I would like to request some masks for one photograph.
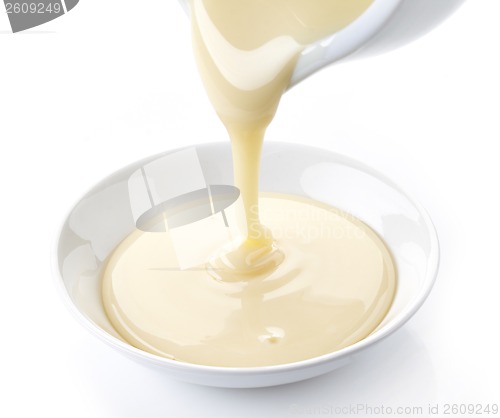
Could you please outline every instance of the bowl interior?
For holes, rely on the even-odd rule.
[[[86,194],[70,212],[61,230],[57,252],[57,265],[64,290],[70,302],[91,329],[124,346],[123,342],[106,317],[101,302],[100,279],[101,270],[107,258],[116,246],[149,214],[160,208],[168,207],[168,203],[207,189],[233,191],[231,150],[229,143],[218,143],[190,147],[165,153],[133,164],[108,177]],[[390,248],[398,270],[398,289],[394,303],[383,322],[367,339],[375,341],[401,325],[417,310],[431,289],[437,271],[438,259],[438,243],[432,223],[423,209],[386,178],[358,162],[328,151],[292,144],[270,142],[264,146],[261,171],[261,191],[266,192],[278,192],[308,197],[329,204],[354,215],[366,223],[382,237]],[[189,218],[199,220],[205,216],[205,208],[175,222],[189,222]],[[221,205],[231,205],[230,199]],[[362,346],[362,341],[350,347]],[[150,354],[144,353],[145,357],[152,358]],[[169,361],[158,357],[157,361]]]

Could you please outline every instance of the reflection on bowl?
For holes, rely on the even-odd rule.
[[[261,191],[292,194],[311,198],[336,207],[355,216],[365,222],[383,238],[392,252],[398,271],[398,289],[393,305],[383,321],[371,335],[359,342],[336,352],[299,362],[274,366],[247,368],[229,368],[197,365],[179,362],[153,355],[132,347],[118,335],[105,315],[101,300],[101,271],[109,255],[120,242],[136,228],[147,228],[159,222],[152,222],[162,209],[171,210],[173,222],[177,225],[190,221],[175,208],[182,207],[183,196],[195,197],[200,204],[188,215],[197,221],[217,211],[222,211],[238,197],[237,189],[233,188],[231,151],[229,143],[214,143],[175,150],[135,163],[108,177],[83,196],[71,211],[65,221],[60,234],[56,256],[58,279],[63,296],[71,310],[83,325],[95,335],[121,353],[148,366],[159,369],[179,380],[212,386],[231,387],[260,387],[277,385],[307,379],[333,370],[349,362],[357,352],[368,348],[400,327],[417,311],[431,290],[437,273],[439,253],[437,236],[431,220],[424,210],[388,179],[360,163],[329,151],[292,144],[278,143],[267,143],[263,151],[261,171]],[[186,263],[197,263],[186,255]],[[227,222],[225,214],[221,219]]]

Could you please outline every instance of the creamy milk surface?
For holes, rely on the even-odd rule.
[[[289,84],[297,58],[307,45],[342,29],[362,14],[373,0],[190,0],[194,51],[201,76],[213,106],[230,134],[233,155],[235,184],[240,190],[247,230],[197,268],[185,270],[175,267],[175,252],[168,229],[165,233],[136,231],[123,241],[111,256],[103,276],[103,302],[110,321],[127,342],[146,351],[177,360],[200,364],[233,367],[249,367],[288,363],[326,354],[352,344],[364,338],[380,324],[392,302],[396,287],[396,273],[390,254],[381,239],[363,223],[324,204],[293,196],[273,194],[259,197],[258,181],[260,156],[265,130],[273,118],[282,95]],[[202,231],[191,240],[206,239]]]
[[[392,301],[396,285],[395,273],[390,254],[378,236],[363,223],[328,206],[304,198],[267,193],[260,200],[262,221],[269,227],[284,258],[277,268],[263,274],[215,280],[207,271],[204,265],[183,271],[175,268],[175,246],[168,231],[163,233],[136,231],[123,241],[110,258],[105,271],[103,293],[107,313],[117,331],[131,344],[148,352],[181,361],[215,366],[248,367],[288,363],[329,353],[357,342],[374,330],[384,317]],[[202,239],[203,231],[199,230],[193,240]]]

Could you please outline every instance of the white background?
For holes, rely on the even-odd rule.
[[[0,16],[0,247],[0,333],[1,417],[101,418],[158,417],[264,417],[311,416],[306,408],[364,403],[374,406],[422,406],[439,403],[500,403],[499,362],[500,274],[499,123],[500,105],[500,3],[496,0],[469,0],[450,20],[421,40],[388,55],[329,68],[286,93],[267,139],[311,144],[343,153],[372,165],[394,179],[427,208],[435,222],[442,246],[442,264],[436,285],[426,304],[402,330],[356,360],[352,365],[311,381],[271,389],[231,390],[207,388],[176,382],[147,370],[112,351],[78,325],[61,302],[54,286],[51,259],[58,228],[66,213],[81,194],[106,175],[135,160],[182,145],[225,139],[225,134],[206,99],[191,57],[188,22],[176,0],[84,0],[68,15],[27,32],[11,35],[3,7]]]

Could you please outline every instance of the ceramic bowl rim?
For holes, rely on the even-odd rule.
[[[89,194],[119,172],[138,165],[143,161],[155,159],[167,154],[191,147],[215,147],[230,144],[220,141],[190,145],[170,150],[139,160],[109,174],[91,187],[74,203],[66,213],[63,221],[57,231],[52,248],[52,275],[57,289],[65,305],[81,325],[106,344],[126,354],[167,368],[193,372],[202,372],[227,376],[243,374],[247,376],[252,375],[271,374],[310,368],[342,359],[361,351],[386,338],[400,328],[419,310],[431,291],[437,276],[439,265],[439,242],[435,227],[429,215],[420,203],[411,197],[396,184],[382,173],[353,158],[328,150],[317,147],[293,143],[272,141],[283,146],[292,146],[297,152],[300,148],[310,152],[319,151],[328,153],[330,157],[334,157],[346,162],[352,167],[361,168],[363,172],[382,181],[401,194],[417,209],[430,233],[430,247],[428,259],[428,266],[422,286],[409,308],[403,309],[390,324],[354,344],[337,351],[308,359],[295,362],[269,366],[249,367],[227,367],[202,365],[172,360],[149,353],[134,347],[118,339],[97,326],[80,311],[73,302],[64,284],[64,279],[59,268],[59,243],[68,219],[80,202]]]

